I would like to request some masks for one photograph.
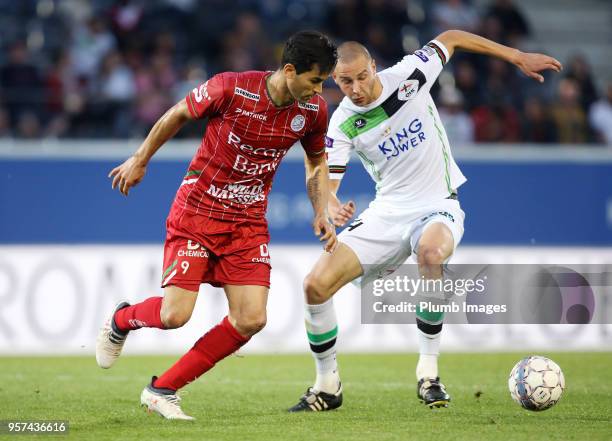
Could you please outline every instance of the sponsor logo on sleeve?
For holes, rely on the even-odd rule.
[[[291,128],[294,132],[298,132],[302,130],[303,129],[305,125],[305,121],[306,121],[304,116],[300,114],[296,115],[296,117],[295,115],[290,124]]]
[[[200,103],[203,99],[211,100],[207,90],[208,81],[207,81],[201,85],[197,88],[194,88],[192,92],[196,101],[196,102]]]
[[[428,56],[432,56],[435,55],[436,52],[434,48],[428,45],[425,45],[424,47],[420,49],[420,51]]]
[[[333,148],[334,140],[334,139],[328,136],[325,136],[325,147],[330,149]]]
[[[415,98],[419,89],[419,80],[412,80],[408,79],[410,80],[405,80],[400,83],[398,90],[398,99],[402,101],[407,101]]]
[[[415,57],[416,56],[424,62],[426,62],[425,63],[429,61],[429,59],[426,53],[422,50],[418,50],[414,52]]]

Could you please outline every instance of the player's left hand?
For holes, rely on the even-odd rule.
[[[333,252],[337,245],[337,239],[335,229],[335,227],[331,224],[326,215],[319,215],[314,218],[313,225],[314,234],[319,237],[320,242],[326,242],[324,247],[325,251],[330,253]]]
[[[527,76],[536,80],[541,83],[544,82],[544,77],[539,72],[546,70],[552,70],[558,72],[562,71],[562,64],[554,58],[543,54],[535,53],[529,53],[519,52],[515,61],[516,66]]]
[[[356,206],[354,202],[350,201],[346,203],[342,203],[338,201],[337,205],[328,204],[329,213],[334,225],[337,227],[343,227],[353,216],[356,210]]]

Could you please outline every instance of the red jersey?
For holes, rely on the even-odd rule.
[[[308,155],[314,157],[324,154],[324,138],[327,127],[327,105],[321,97],[315,96],[307,103],[295,102],[288,106],[278,107],[271,101],[266,85],[266,79],[272,72],[251,71],[240,73],[227,72],[216,75],[187,95],[186,100],[190,112],[194,118],[210,118],[201,144],[177,193],[173,208],[193,215],[226,221],[256,220],[265,221],[267,199],[277,167],[290,148],[299,141]]]

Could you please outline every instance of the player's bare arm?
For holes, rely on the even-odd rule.
[[[306,182],[308,196],[312,204],[314,212],[313,229],[315,234],[321,242],[326,242],[324,249],[328,252],[332,252],[335,248],[337,243],[336,235],[334,226],[329,222],[328,217],[327,209],[329,197],[329,172],[327,162],[324,155],[316,157],[311,157],[305,154]]]
[[[337,192],[340,186],[341,180],[330,179],[329,182],[330,193],[328,203],[328,212],[331,219],[335,226],[342,227],[352,218],[356,210],[356,206],[353,201],[349,201],[343,204],[337,196]]]
[[[130,188],[138,184],[143,178],[146,172],[147,165],[152,157],[162,145],[175,135],[186,122],[192,119],[191,115],[188,110],[185,100],[181,100],[166,112],[155,124],[137,151],[128,159],[109,173],[109,177],[113,178],[112,183],[112,188],[118,187],[120,192],[126,196],[128,195]]]
[[[562,64],[554,58],[547,55],[536,53],[526,53],[514,48],[502,45],[474,34],[468,32],[457,30],[448,30],[436,37],[447,49],[451,57],[455,50],[460,50],[487,55],[499,58],[515,65],[527,76],[540,82],[544,82],[544,78],[539,72],[547,70],[552,70],[558,72],[562,69]]]

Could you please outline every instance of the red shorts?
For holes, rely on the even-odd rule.
[[[265,219],[261,222],[227,222],[193,215],[183,212],[177,212],[173,209],[168,217],[162,280],[162,287],[171,285],[192,291],[198,291],[200,283],[207,283],[219,287],[229,284],[234,285],[255,285],[269,287],[271,266],[268,248],[269,236]]]

